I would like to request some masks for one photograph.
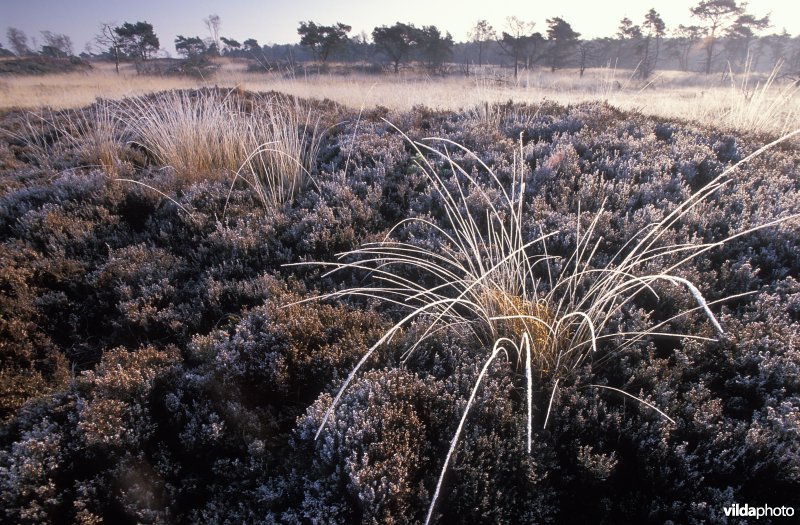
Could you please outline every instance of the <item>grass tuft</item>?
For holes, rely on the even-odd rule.
[[[403,308],[407,313],[370,348],[341,385],[318,430],[318,438],[344,392],[361,367],[381,347],[414,321],[424,321],[426,328],[420,338],[405,352],[407,358],[424,339],[443,329],[468,330],[488,353],[450,446],[425,523],[431,519],[445,473],[477,391],[492,362],[501,354],[525,367],[527,407],[527,451],[531,451],[534,412],[543,413],[543,428],[547,424],[559,382],[589,360],[608,359],[612,352],[597,355],[601,342],[614,338],[618,351],[651,335],[708,338],[701,335],[665,333],[659,330],[675,318],[697,312],[705,315],[714,333],[723,334],[723,329],[697,285],[675,274],[685,263],[733,239],[800,216],[794,213],[714,242],[669,245],[665,235],[688,212],[723,187],[732,183],[739,167],[772,146],[799,133],[800,129],[762,148],[720,174],[659,221],[642,228],[606,263],[597,263],[594,256],[602,240],[594,233],[604,210],[602,205],[584,230],[577,220],[574,248],[567,257],[554,257],[548,249],[548,239],[559,232],[526,235],[523,224],[537,218],[528,216],[521,140],[510,186],[502,184],[497,175],[472,152],[450,140],[437,138],[414,142],[405,137],[417,151],[417,164],[442,204],[444,218],[440,224],[423,216],[400,221],[381,242],[370,243],[340,255],[337,262],[311,263],[330,268],[330,273],[342,270],[365,272],[369,285],[331,292],[323,297],[360,296],[384,301]],[[689,293],[697,306],[637,332],[616,332],[611,320],[624,306],[643,293],[658,299],[654,286],[659,281]],[[401,229],[415,224],[443,239],[436,249],[393,239]],[[455,149],[482,167],[490,182],[488,186],[452,159],[449,149]],[[534,383],[552,390],[546,409],[533,407]],[[672,421],[665,412],[627,392],[623,393]],[[453,176],[444,179],[429,158],[438,160]],[[476,195],[480,198],[484,215],[470,211]]]
[[[127,100],[122,104],[132,137],[156,158],[158,163],[173,168],[180,177],[191,181],[235,173],[235,179],[243,178],[266,207],[278,205],[291,200],[310,182],[320,142],[319,119],[314,117],[312,109],[289,97],[261,97],[248,104],[234,91],[207,90],[203,91],[176,91]]]

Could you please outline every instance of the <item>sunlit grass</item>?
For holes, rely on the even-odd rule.
[[[734,83],[741,87],[744,78],[749,86],[758,85],[756,98],[752,89],[731,88],[731,82],[714,75],[661,70],[644,85],[629,71],[606,67],[588,69],[581,78],[576,70],[567,69],[554,72],[542,69],[523,70],[515,80],[506,68],[486,67],[467,75],[455,74],[444,77],[433,77],[413,72],[398,75],[338,74],[318,74],[298,68],[291,72],[248,72],[242,63],[224,60],[220,69],[213,77],[196,79],[181,77],[135,75],[130,71],[118,76],[107,65],[99,64],[97,69],[88,73],[0,78],[0,108],[77,108],[92,103],[97,97],[117,100],[165,90],[204,87],[240,88],[255,92],[277,91],[306,99],[328,99],[350,108],[385,106],[391,110],[406,111],[419,104],[436,109],[455,110],[510,101],[537,104],[545,100],[563,104],[602,100],[623,110],[633,110],[654,116],[692,120],[707,125],[721,126],[743,131],[762,131],[779,134],[800,125],[800,97],[791,84],[779,81],[777,76],[760,75],[747,71]],[[754,118],[740,118],[749,114]]]

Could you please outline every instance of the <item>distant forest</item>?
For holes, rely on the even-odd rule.
[[[659,70],[698,71],[706,74],[748,71],[769,71],[780,64],[782,74],[796,81],[800,76],[800,36],[775,31],[769,15],[760,18],[746,11],[747,4],[732,0],[703,0],[690,9],[694,25],[668,28],[655,8],[647,11],[639,24],[626,17],[621,19],[616,34],[604,38],[582,39],[569,22],[559,17],[547,19],[544,27],[515,16],[508,17],[502,27],[493,27],[485,20],[477,20],[464,42],[455,42],[450,33],[435,26],[417,26],[402,22],[353,35],[351,26],[341,22],[328,26],[309,21],[299,23],[300,43],[261,45],[254,37],[240,41],[223,36],[221,18],[213,13],[203,20],[208,31],[206,36],[178,36],[174,41],[175,48],[184,61],[200,69],[214,57],[223,56],[253,60],[255,69],[271,70],[310,64],[325,67],[332,62],[358,65],[365,71],[399,71],[410,66],[423,67],[433,73],[470,73],[475,67],[492,66],[514,67],[515,76],[521,70],[538,67],[551,69],[577,68],[582,76],[586,68],[611,67],[633,70],[643,81]],[[117,62],[136,62],[138,71],[147,60],[167,56],[152,24],[144,21],[119,25],[104,24],[92,43],[80,56],[84,58],[103,57]],[[69,36],[42,31],[43,46],[37,49],[19,29],[11,27],[6,31],[10,49],[0,48],[0,54],[19,57],[40,55],[65,58],[75,56]]]

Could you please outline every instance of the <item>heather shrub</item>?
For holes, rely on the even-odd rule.
[[[545,235],[553,273],[570,267],[565,260],[584,242],[594,269],[603,269],[641,229],[659,223],[708,182],[764,144],[764,138],[620,112],[607,104],[546,105],[505,104],[452,113],[417,108],[407,113],[340,111],[315,157],[314,181],[288,201],[265,211],[261,197],[241,178],[198,169],[189,177],[170,170],[147,148],[125,145],[117,168],[135,183],[114,181],[59,130],[93,141],[66,111],[45,125],[14,112],[0,116],[0,125],[17,135],[0,135],[0,418],[0,507],[7,522],[254,522],[407,523],[425,520],[446,456],[488,354],[466,324],[428,333],[430,317],[408,324],[368,359],[334,406],[332,397],[364,354],[407,313],[405,301],[379,302],[369,294],[344,298],[336,292],[369,284],[360,268],[335,272],[293,263],[336,260],[336,254],[389,238],[437,254],[455,235],[447,214],[473,215],[477,229],[487,229],[515,180],[526,183],[515,195],[519,236],[527,242]],[[569,374],[537,377],[530,391],[533,429],[528,433],[526,364],[510,346],[487,366],[451,456],[432,515],[439,523],[727,523],[722,507],[735,503],[800,506],[797,415],[800,408],[799,255],[796,219],[738,237],[673,269],[671,274],[694,284],[723,329],[719,334],[692,294],[670,282],[654,282],[610,314],[596,350]],[[714,242],[799,211],[796,143],[786,143],[746,162],[723,186],[664,229],[654,248]],[[411,141],[431,137],[459,142],[475,154],[440,141],[449,157],[414,148]],[[243,118],[258,112],[262,97],[232,92],[231,103]],[[641,264],[644,276],[678,264],[686,253],[675,252]],[[430,273],[410,264],[401,275],[422,289],[437,285]],[[658,331],[633,341],[612,334],[640,333],[657,324]],[[326,428],[314,439],[326,412],[333,406]],[[516,328],[508,319],[498,323],[501,332]],[[449,209],[444,191],[460,196]],[[336,111],[322,104],[323,121]],[[309,301],[328,292],[328,301]]]

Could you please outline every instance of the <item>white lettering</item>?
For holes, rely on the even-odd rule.
[[[762,517],[792,517],[796,514],[794,507],[788,506],[773,507],[766,505],[757,507],[746,504],[742,505],[738,503],[735,503],[722,509],[726,517],[754,517],[759,520]]]

